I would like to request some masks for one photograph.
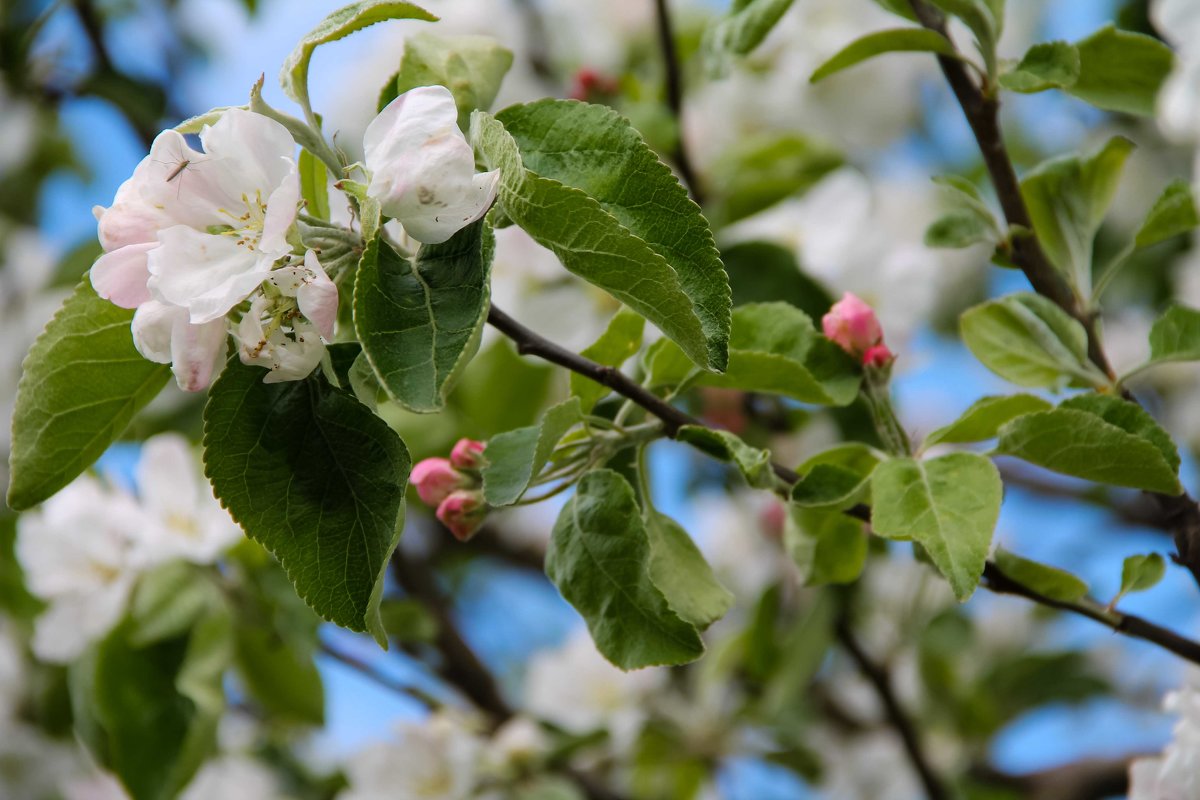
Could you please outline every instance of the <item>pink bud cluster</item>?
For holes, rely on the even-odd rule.
[[[825,336],[866,366],[881,368],[889,366],[896,358],[884,343],[882,329],[873,309],[854,294],[847,291],[822,319],[822,326]]]
[[[413,467],[409,480],[424,503],[436,509],[436,516],[459,541],[467,541],[477,532],[486,515],[487,507],[483,497],[479,472],[485,462],[484,457],[485,443],[465,438],[459,440],[452,448],[449,459],[438,457],[424,459]]]

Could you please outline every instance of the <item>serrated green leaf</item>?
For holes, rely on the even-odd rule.
[[[673,612],[662,592],[654,584],[650,576],[651,547],[633,489],[619,473],[604,469],[586,473],[558,517],[546,558],[546,572],[567,601],[583,616],[599,651],[615,665],[626,670],[659,665],[673,665],[691,662],[702,655],[705,647],[696,629]]]
[[[343,7],[331,13],[303,38],[284,62],[280,75],[280,83],[288,97],[307,108],[309,104],[307,79],[309,63],[314,52],[318,46],[341,39],[359,30],[384,21],[396,19],[414,19],[426,21],[437,21],[437,17],[412,3],[387,0],[363,0]]]
[[[1001,548],[996,550],[992,560],[1004,575],[1049,598],[1062,602],[1075,602],[1085,597],[1088,593],[1088,585],[1073,574],[1049,565],[1023,558]]]
[[[15,510],[24,510],[50,497],[91,465],[126,428],[133,416],[157,395],[170,377],[170,367],[146,360],[134,348],[130,327],[134,311],[118,307],[96,295],[86,275],[36,340],[24,362],[13,414],[8,505]]]
[[[889,538],[915,541],[923,547],[934,564],[947,579],[960,602],[967,600],[973,593],[981,577],[1000,510],[1003,488],[998,471],[989,459],[974,453],[956,453],[925,461],[904,458],[885,461],[876,468],[871,477],[872,503],[872,528],[880,535]]]
[[[328,175],[326,165],[306,149],[302,149],[298,161],[298,167],[301,183],[301,195],[306,204],[307,213],[321,219],[328,220],[330,216],[330,210],[328,192]]]
[[[573,397],[547,410],[537,424],[493,436],[488,442],[484,455],[487,463],[482,472],[484,497],[490,506],[505,506],[516,502],[547,463],[560,440],[572,427],[581,421],[582,415],[579,397]]]
[[[846,443],[817,454],[796,469],[802,478],[792,488],[792,501],[797,507],[843,509],[858,503],[869,501],[869,477],[880,461],[879,457],[870,447],[857,443]]]
[[[1124,137],[1113,137],[1100,149],[1089,154],[1064,156],[1044,162],[1028,173],[1021,182],[1021,191],[1029,210],[1036,234],[1047,256],[1067,280],[1085,296],[1090,292],[1094,239],[1115,194],[1125,162],[1135,145]]]
[[[769,452],[749,445],[736,435],[728,431],[711,429],[703,426],[687,425],[681,427],[676,435],[678,439],[691,445],[717,459],[733,463],[739,470],[750,486],[757,488],[769,488],[774,485],[774,479]]]
[[[1120,590],[1113,603],[1128,593],[1144,591],[1152,588],[1160,582],[1165,574],[1165,561],[1158,552],[1145,555],[1135,555],[1125,558],[1123,563]]]
[[[1109,25],[1075,44],[1080,56],[1080,73],[1076,82],[1066,89],[1069,93],[1099,108],[1142,116],[1153,116],[1158,92],[1170,71],[1174,60],[1171,48],[1152,36],[1117,29]]]
[[[758,47],[792,5],[793,0],[747,0],[734,4],[727,14],[713,18],[704,30],[701,46],[708,72],[716,77],[727,73],[734,57],[746,55]]]
[[[1185,179],[1177,179],[1168,184],[1151,209],[1135,237],[1135,245],[1139,248],[1149,247],[1170,238],[1190,232],[1200,224],[1200,215],[1197,211],[1191,185]]]
[[[411,263],[380,238],[373,240],[362,255],[354,292],[354,325],[365,355],[389,396],[413,412],[432,412],[441,410],[457,379],[478,348],[489,306],[492,239],[482,219],[460,230],[444,243],[422,245]]]
[[[721,327],[718,319],[703,323],[682,279],[666,258],[624,225],[597,200],[581,190],[526,169],[514,139],[497,119],[479,111],[473,115],[472,137],[490,169],[502,170],[498,199],[503,214],[557,255],[565,268],[606,291],[648,319],[681,347],[694,362],[705,368],[723,369],[726,357],[727,332],[715,331],[709,340],[705,328]],[[675,185],[665,196],[669,206],[678,211],[681,188],[669,174],[654,170],[647,178],[660,186]],[[712,234],[688,245],[708,250]],[[627,154],[626,166],[646,160],[636,153]],[[564,150],[564,156],[581,147],[574,139]],[[639,180],[635,184],[645,190],[647,184]],[[595,130],[589,135],[600,136],[604,130]],[[668,213],[663,221],[677,218]],[[693,204],[691,213],[700,214]]]
[[[719,372],[726,367],[732,293],[708,223],[679,181],[627,120],[606,106],[563,100],[549,99],[507,108],[495,115],[516,142],[524,167],[535,174],[579,190],[596,200],[624,229],[650,247],[678,275],[678,281],[700,323],[707,345],[708,359],[696,362]],[[638,277],[649,278],[652,273],[646,272]]]
[[[645,320],[637,313],[623,307],[611,319],[604,333],[591,345],[581,351],[581,355],[597,363],[614,368],[619,367],[640,350]],[[573,371],[570,375],[570,391],[580,398],[581,411],[589,414],[598,401],[610,393],[610,389]]]
[[[1053,404],[1043,399],[1029,394],[1015,395],[984,397],[974,403],[954,422],[933,431],[925,440],[925,448],[939,443],[965,443],[982,441],[996,437],[1000,427],[1015,418],[1024,414],[1050,410]]]
[[[1175,495],[1183,492],[1178,477],[1179,455],[1171,439],[1145,410],[1137,405],[1109,395],[1085,394],[1065,400],[1057,409],[1019,416],[1000,429],[997,452],[1018,457],[1053,471],[1097,482]]]
[[[793,504],[789,506],[784,528],[784,545],[799,570],[803,583],[809,586],[852,583],[859,577],[865,565],[868,541],[862,523],[837,511],[802,507]],[[814,471],[832,465],[819,465]]]
[[[205,471],[218,498],[249,535],[277,556],[302,598],[323,618],[356,631],[369,631],[382,646],[387,646],[378,611],[387,563],[402,528],[404,494],[411,462],[405,445],[383,421],[346,392],[333,388],[318,371],[305,380],[264,385],[262,368],[246,366],[233,357],[212,389],[205,411]]]
[[[1149,340],[1151,351],[1149,363],[1200,360],[1200,311],[1175,304],[1156,320],[1150,331]]]
[[[999,81],[1004,88],[1021,93],[1033,93],[1055,88],[1063,89],[1074,85],[1080,75],[1080,54],[1074,46],[1063,41],[1036,44],[1030,48],[1019,62],[1000,76]]]
[[[461,130],[468,131],[471,112],[476,109],[486,110],[490,108],[513,61],[513,53],[491,37],[476,35],[444,36],[420,31],[406,39],[399,69],[380,97],[379,106],[380,110],[397,96],[414,88],[435,85],[445,86],[452,93],[459,115],[458,121]]]
[[[927,52],[948,56],[957,56],[952,43],[940,33],[922,28],[899,28],[869,34],[852,42],[821,65],[810,77],[810,82],[815,83],[841,71],[882,54],[897,52]]]
[[[662,593],[671,609],[683,620],[703,630],[726,614],[735,598],[717,579],[705,558],[686,531],[672,519],[655,511],[650,511],[644,520],[650,547],[649,567],[651,580]]]
[[[1068,384],[1102,386],[1108,379],[1092,365],[1087,354],[1087,337],[1083,326],[1046,298],[1030,293],[1018,293],[983,303],[964,312],[960,319],[960,331],[964,342],[979,361],[998,375],[1021,386],[1060,388]]]

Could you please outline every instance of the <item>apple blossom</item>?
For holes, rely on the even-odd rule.
[[[471,538],[481,525],[486,513],[487,508],[480,491],[459,490],[450,493],[438,506],[436,512],[437,519],[445,525],[458,540],[465,541]]]
[[[453,492],[467,484],[467,478],[455,469],[449,460],[442,458],[427,458],[417,463],[413,468],[410,475],[410,481],[417,491],[422,501],[432,507],[436,507]]]
[[[365,164],[371,175],[367,194],[379,201],[384,215],[397,219],[411,237],[422,243],[443,243],[460,229],[485,215],[495,196],[499,179],[499,171],[475,174],[473,150],[457,125],[458,114],[453,95],[443,86],[427,86],[413,89],[397,97],[368,125],[364,137]]]
[[[895,356],[885,344],[881,343],[869,348],[863,355],[863,364],[869,366],[880,368],[886,367],[894,361]]]
[[[882,344],[883,336],[882,329],[873,309],[851,292],[845,292],[842,297],[821,320],[824,334],[849,354],[861,359],[875,346]]]
[[[350,787],[338,796],[339,800],[381,800],[385,798],[403,798],[407,800],[467,800],[475,797],[480,778],[479,769],[484,744],[464,721],[448,712],[439,712],[424,720],[402,723],[397,726],[397,740],[373,745],[353,756],[344,769]]]
[[[460,469],[478,469],[484,462],[482,456],[486,447],[486,443],[462,437],[452,448],[449,461],[454,467]]]
[[[1180,716],[1173,730],[1173,738],[1159,757],[1135,759],[1130,765],[1129,800],[1180,800],[1200,796],[1200,692],[1189,685],[1168,693],[1163,702],[1164,710]]]

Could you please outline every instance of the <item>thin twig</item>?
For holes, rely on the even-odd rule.
[[[321,641],[319,647],[321,652],[361,675],[377,685],[394,693],[406,696],[433,710],[442,704],[424,691],[398,681],[383,673],[363,659],[336,647],[325,641]]]
[[[683,78],[676,45],[673,26],[667,0],[654,0],[658,41],[663,63],[665,93],[668,107],[676,122],[676,137],[672,157],[683,181],[696,203],[703,206],[704,198],[685,141],[683,119]]]

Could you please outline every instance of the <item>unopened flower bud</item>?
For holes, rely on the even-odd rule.
[[[877,346],[881,346],[883,342],[883,332],[873,309],[854,294],[847,291],[822,319],[822,326],[825,336],[851,355],[865,362],[865,355]]]
[[[455,469],[449,460],[442,458],[428,458],[416,463],[411,472],[410,481],[417,491],[422,501],[432,507],[439,506],[446,498],[466,484],[466,477]]]
[[[454,446],[450,454],[450,464],[459,469],[477,469],[483,465],[484,461],[482,455],[487,445],[483,442],[463,437]]]
[[[895,356],[885,344],[880,343],[869,348],[863,355],[863,365],[881,368],[889,366],[895,360]]]
[[[486,514],[486,506],[480,491],[458,490],[448,495],[437,507],[436,516],[459,541],[466,541],[471,538],[481,525]]]

